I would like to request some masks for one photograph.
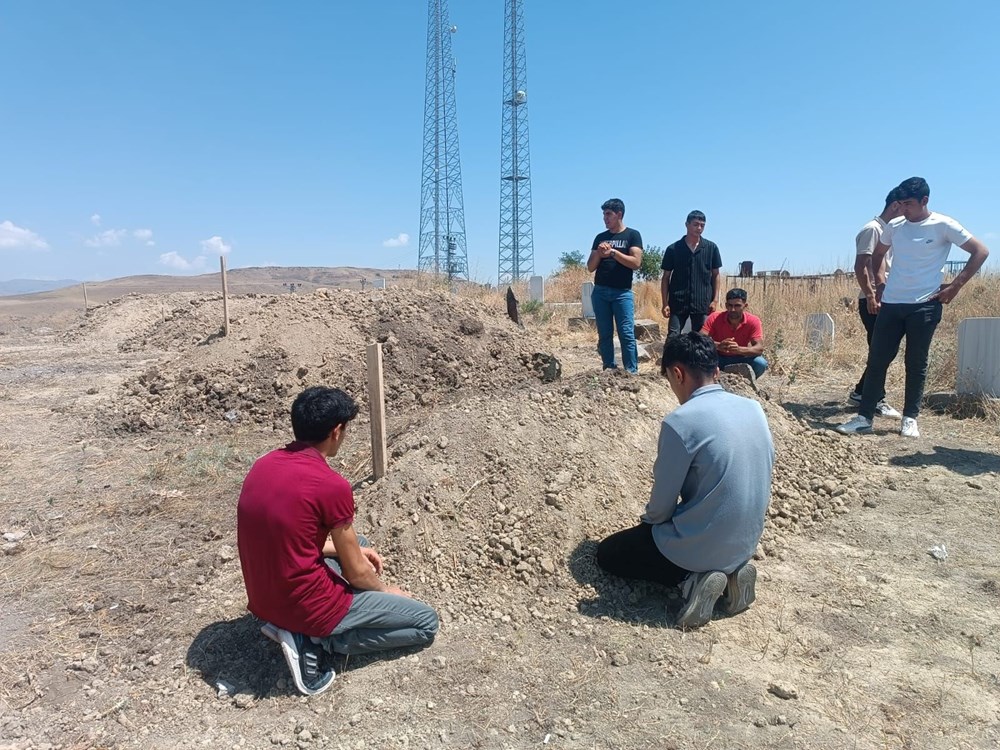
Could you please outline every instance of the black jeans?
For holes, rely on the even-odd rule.
[[[942,304],[936,300],[924,303],[902,304],[883,304],[876,319],[870,347],[859,414],[869,419],[873,418],[876,404],[884,393],[887,369],[896,356],[901,342],[906,337],[906,346],[904,358],[905,372],[905,387],[903,416],[914,418],[918,416],[926,378],[929,349],[933,334],[942,316]]]
[[[596,554],[598,565],[607,572],[625,578],[653,581],[670,586],[678,586],[691,572],[677,566],[667,559],[658,549],[652,535],[652,525],[641,522],[638,526],[615,533],[600,542]]]
[[[866,331],[866,337],[868,349],[870,352],[875,322],[878,316],[871,314],[868,310],[866,298],[859,298],[858,303],[859,316]],[[861,376],[854,390],[856,394],[863,394],[867,370],[867,366]],[[883,400],[885,396],[884,390],[877,401]]]
[[[703,328],[708,313],[701,313],[686,311],[674,311],[671,307],[671,314],[668,323],[667,339],[680,333],[689,317],[691,321],[691,331],[698,332]]]

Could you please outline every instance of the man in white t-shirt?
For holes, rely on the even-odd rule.
[[[927,370],[928,354],[933,333],[942,316],[942,305],[950,303],[984,263],[989,253],[988,248],[952,218],[928,210],[929,186],[923,178],[914,177],[900,183],[898,196],[903,216],[886,225],[872,256],[872,266],[878,269],[889,250],[893,253],[892,271],[880,301],[876,292],[877,285],[884,279],[878,275],[874,285],[865,282],[864,291],[869,311],[877,316],[869,353],[864,389],[858,415],[835,429],[844,434],[871,433],[876,403],[884,388],[887,369],[897,354],[901,341],[906,337],[904,406],[900,434],[909,437],[919,437],[917,421]],[[971,255],[961,272],[948,284],[943,283],[943,269],[952,245],[957,245]]]
[[[869,312],[864,291],[867,284],[875,288],[876,298],[881,299],[885,284],[876,284],[876,278],[880,275],[884,277],[891,265],[891,254],[887,254],[881,268],[872,268],[872,255],[888,223],[902,215],[898,196],[898,188],[894,188],[886,197],[884,209],[880,214],[864,225],[856,237],[856,259],[854,269],[860,290],[858,306],[859,315],[866,332],[867,345],[870,349],[877,314]],[[900,413],[884,401],[884,390],[879,396],[875,411],[878,416],[900,418]],[[867,371],[867,368],[862,374],[854,390],[848,397],[853,404],[860,405]]]

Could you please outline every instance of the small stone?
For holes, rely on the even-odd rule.
[[[613,654],[611,658],[611,662],[613,666],[620,667],[627,666],[629,662],[628,656],[622,652],[618,652]]]
[[[446,658],[443,656],[435,656],[431,662],[432,666],[437,669],[443,669],[446,665]]]
[[[443,449],[447,448],[449,444],[449,440],[446,436],[442,436],[438,441],[437,445],[439,449]]]
[[[297,736],[297,739],[301,742],[308,742],[312,741],[313,737],[312,733],[307,729],[302,729]]]
[[[982,490],[983,486],[980,482],[973,480],[968,480],[966,483],[970,488],[978,490]]]
[[[862,600],[858,599],[852,599],[850,602],[851,606],[861,608],[859,607],[864,607],[864,603]]]
[[[785,684],[772,682],[768,686],[767,691],[771,694],[783,700],[798,699],[799,695],[797,689],[793,686]]]
[[[255,702],[252,696],[246,693],[241,693],[235,696],[234,703],[238,708],[245,709],[249,709],[254,706]]]
[[[863,502],[863,507],[872,508],[877,507],[877,503],[871,498],[866,498]]]
[[[350,717],[350,722],[351,726],[356,726],[361,723],[362,719],[362,714],[358,713]]]
[[[223,545],[216,551],[216,556],[218,560],[224,563],[234,560],[238,554],[231,545]]]
[[[2,536],[5,542],[11,542],[15,543],[20,541],[27,536],[28,532],[23,530],[18,530],[16,531],[2,533],[4,534]]]

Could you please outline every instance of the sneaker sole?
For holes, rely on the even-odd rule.
[[[334,680],[335,674],[332,670],[328,673],[329,677],[317,687],[309,688],[304,684],[300,666],[300,655],[292,634],[287,630],[275,628],[282,651],[296,687],[300,693],[309,696],[320,694],[329,688]],[[265,627],[261,627],[262,633]],[[263,634],[270,636],[267,632]]]
[[[727,616],[732,616],[748,609],[755,600],[755,585],[757,574],[756,568],[751,563],[747,563],[737,571],[734,582],[730,582],[727,577],[726,601],[723,610]]]
[[[840,427],[834,428],[837,433],[845,435],[862,434],[871,434],[873,431],[873,427],[869,426],[856,429],[847,430],[841,429]]]
[[[682,629],[690,629],[700,627],[711,620],[715,605],[726,589],[727,581],[726,575],[719,571],[714,571],[708,575],[692,593],[691,598],[686,604],[677,617],[676,626]]]

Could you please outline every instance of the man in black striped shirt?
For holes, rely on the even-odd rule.
[[[690,318],[692,331],[700,331],[708,314],[716,310],[720,287],[720,270],[722,263],[718,245],[702,237],[706,222],[705,213],[696,210],[689,213],[686,220],[686,235],[666,248],[662,259],[661,295],[663,316],[669,319],[668,337],[680,333],[686,321]]]

